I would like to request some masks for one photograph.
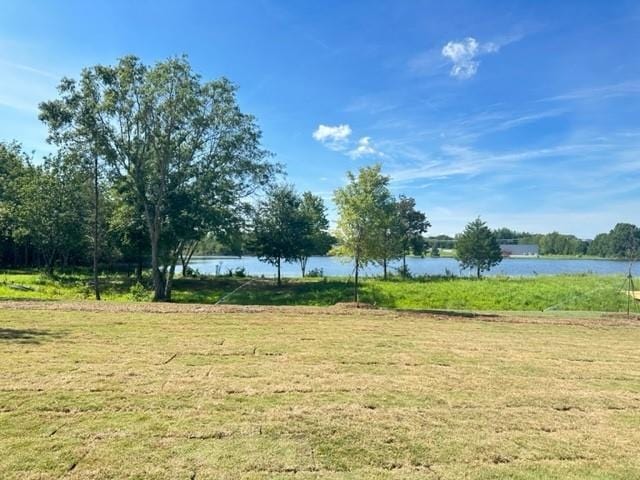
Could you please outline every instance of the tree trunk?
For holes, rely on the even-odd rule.
[[[406,252],[403,252],[403,267],[402,274],[403,278],[406,278],[407,269],[406,264]]]
[[[143,261],[141,255],[138,255],[137,263],[135,273],[136,278],[136,282],[142,284],[142,277]]]
[[[387,258],[383,259],[383,279],[386,281],[388,277],[387,270]]]
[[[354,300],[356,304],[356,307],[358,307],[359,297],[358,293],[359,269],[359,255],[357,255],[355,261],[356,259],[355,266],[355,272],[354,293]]]
[[[280,286],[281,286],[281,261],[280,257],[278,257],[277,262],[277,285]]]
[[[47,275],[52,276],[53,276],[54,267],[55,259],[55,252],[54,252],[49,256],[47,257],[45,262],[46,264],[46,271]]]
[[[165,274],[165,278],[164,299],[166,301],[171,301],[171,297],[173,281],[175,273],[175,269],[177,262],[177,258],[171,259],[171,264],[168,270]]]
[[[165,300],[164,293],[165,287],[162,274],[160,270],[159,259],[159,244],[156,231],[150,231],[151,245],[151,260],[153,284],[154,292],[153,301],[161,301]]]
[[[94,203],[95,201],[94,210],[94,228],[93,235],[94,233],[93,264],[93,277],[94,281],[95,297],[97,301],[101,301],[98,273],[99,236],[99,198],[98,169],[98,157],[94,155]]]
[[[300,260],[301,270],[303,279],[305,277],[306,267],[308,259],[308,257],[302,257]]]
[[[182,269],[182,277],[189,277],[188,266],[196,249],[199,242],[195,240],[192,244],[187,243],[186,252],[183,252],[184,248],[180,248],[179,253]]]
[[[187,278],[189,277],[189,273],[187,269],[188,267],[188,262],[185,258],[181,256],[181,266],[182,276],[183,278]]]
[[[479,279],[481,278],[481,274],[480,265],[477,265],[477,278]]]

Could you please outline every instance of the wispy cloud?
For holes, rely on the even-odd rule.
[[[376,115],[397,109],[399,105],[395,102],[391,102],[372,96],[361,96],[356,98],[345,107],[344,111],[349,113],[354,112],[364,112],[372,115]]]
[[[5,107],[10,109],[27,113],[36,114],[38,110],[37,102],[30,101],[25,99],[16,98],[13,96],[0,94],[0,107]]]
[[[640,95],[640,80],[635,80],[614,84],[597,86],[578,89],[560,95],[549,97],[539,100],[540,102],[555,101],[586,100],[600,100],[618,97],[631,96]]]
[[[0,59],[0,106],[31,115],[38,112],[38,103],[54,96],[57,81],[60,77],[43,69],[28,65],[14,62],[4,59]]]
[[[363,137],[358,140],[357,146],[348,152],[349,156],[354,159],[367,156],[383,156],[382,152],[378,151],[372,144],[370,137]]]
[[[51,79],[58,80],[62,77],[61,76],[51,72],[38,68],[31,66],[18,63],[11,62],[0,58],[0,66],[17,70],[33,74]]]
[[[434,155],[424,154],[421,158],[414,150],[412,153],[413,163],[388,172],[394,182],[411,182],[417,180],[445,178],[456,176],[473,176],[484,173],[494,173],[511,169],[518,163],[537,159],[571,157],[600,150],[606,149],[606,145],[592,143],[590,144],[578,144],[558,145],[547,148],[533,149],[505,152],[490,152],[477,150],[468,146],[452,145],[443,145]]]

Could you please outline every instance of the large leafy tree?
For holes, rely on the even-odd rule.
[[[302,276],[305,277],[306,268],[309,257],[317,255],[326,255],[334,243],[334,239],[328,232],[329,226],[329,222],[326,215],[326,207],[322,198],[309,192],[304,192],[302,196],[300,207],[302,217],[307,225],[298,256],[298,260],[301,267]]]
[[[260,202],[255,212],[254,225],[254,250],[259,259],[274,265],[277,269],[277,283],[281,286],[281,265],[283,261],[288,262],[294,261],[300,257],[309,228],[309,223],[303,214],[301,209],[302,201],[290,185],[276,186],[270,191],[267,198]]]
[[[458,239],[456,245],[456,256],[462,268],[475,270],[479,279],[482,271],[490,270],[494,266],[500,263],[502,259],[502,255],[500,247],[494,234],[479,217],[466,226],[463,232]]]
[[[352,258],[354,262],[354,300],[358,303],[359,270],[364,266],[381,258],[381,235],[385,230],[388,217],[388,206],[394,202],[388,187],[389,177],[382,175],[380,165],[360,168],[357,176],[351,172],[347,173],[348,183],[334,192],[334,199],[339,215],[336,232],[339,243],[338,252]]]
[[[260,146],[261,133],[253,117],[241,112],[236,101],[236,87],[225,78],[204,82],[192,69],[186,58],[172,58],[149,67],[135,57],[128,55],[112,66],[97,65],[83,70],[78,80],[64,79],[60,82],[58,99],[41,104],[41,118],[49,127],[51,141],[67,149],[80,150],[99,159],[107,169],[111,179],[129,188],[136,206],[143,214],[149,238],[155,300],[169,300],[175,266],[182,251],[192,241],[221,226],[229,210],[233,210],[258,188],[268,183],[278,167],[269,162],[270,154]]]

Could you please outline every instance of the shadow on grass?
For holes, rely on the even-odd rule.
[[[176,279],[174,291],[174,301],[181,303],[214,303],[229,293],[235,292],[224,299],[221,303],[241,305],[293,305],[330,306],[340,303],[353,301],[353,281],[345,279],[284,279],[279,287],[274,281],[256,278],[231,278],[219,277],[202,279]],[[392,295],[384,290],[384,285],[379,285],[374,282],[363,281],[360,288],[360,302],[388,308],[395,308],[396,302]],[[234,292],[240,286],[244,287]]]
[[[27,344],[38,344],[45,340],[57,338],[61,336],[61,333],[56,333],[45,330],[27,329],[0,328],[0,342],[11,342]]]
[[[283,280],[281,287],[269,280],[256,279],[250,284],[226,298],[223,303],[228,304],[253,305],[300,305],[329,306],[339,302],[349,301],[351,297],[351,286],[344,281],[334,280],[311,281]],[[227,294],[235,288],[248,281],[248,279],[235,280],[224,285]],[[222,287],[219,283],[215,287]]]

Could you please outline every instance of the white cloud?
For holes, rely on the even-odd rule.
[[[371,142],[371,138],[369,136],[360,138],[358,142],[356,147],[349,152],[349,156],[353,158],[359,158],[364,156],[375,155],[382,156],[383,154],[374,148]]]
[[[474,37],[468,37],[459,42],[453,41],[448,42],[441,50],[442,55],[450,60],[453,64],[450,71],[451,76],[462,79],[467,79],[473,77],[476,73],[480,62],[477,57],[485,54],[498,52],[500,48],[499,44],[491,42],[480,44]]]
[[[381,157],[385,155],[376,149],[372,143],[371,137],[367,136],[361,137],[357,142],[349,140],[353,129],[347,124],[342,124],[335,126],[331,126],[320,124],[316,130],[312,134],[313,138],[318,141],[331,150],[343,153],[354,159],[366,156],[376,155]]]
[[[333,150],[340,151],[346,149],[346,145],[352,132],[351,127],[347,124],[343,124],[335,126],[331,126],[320,124],[317,129],[313,133],[313,138]]]

